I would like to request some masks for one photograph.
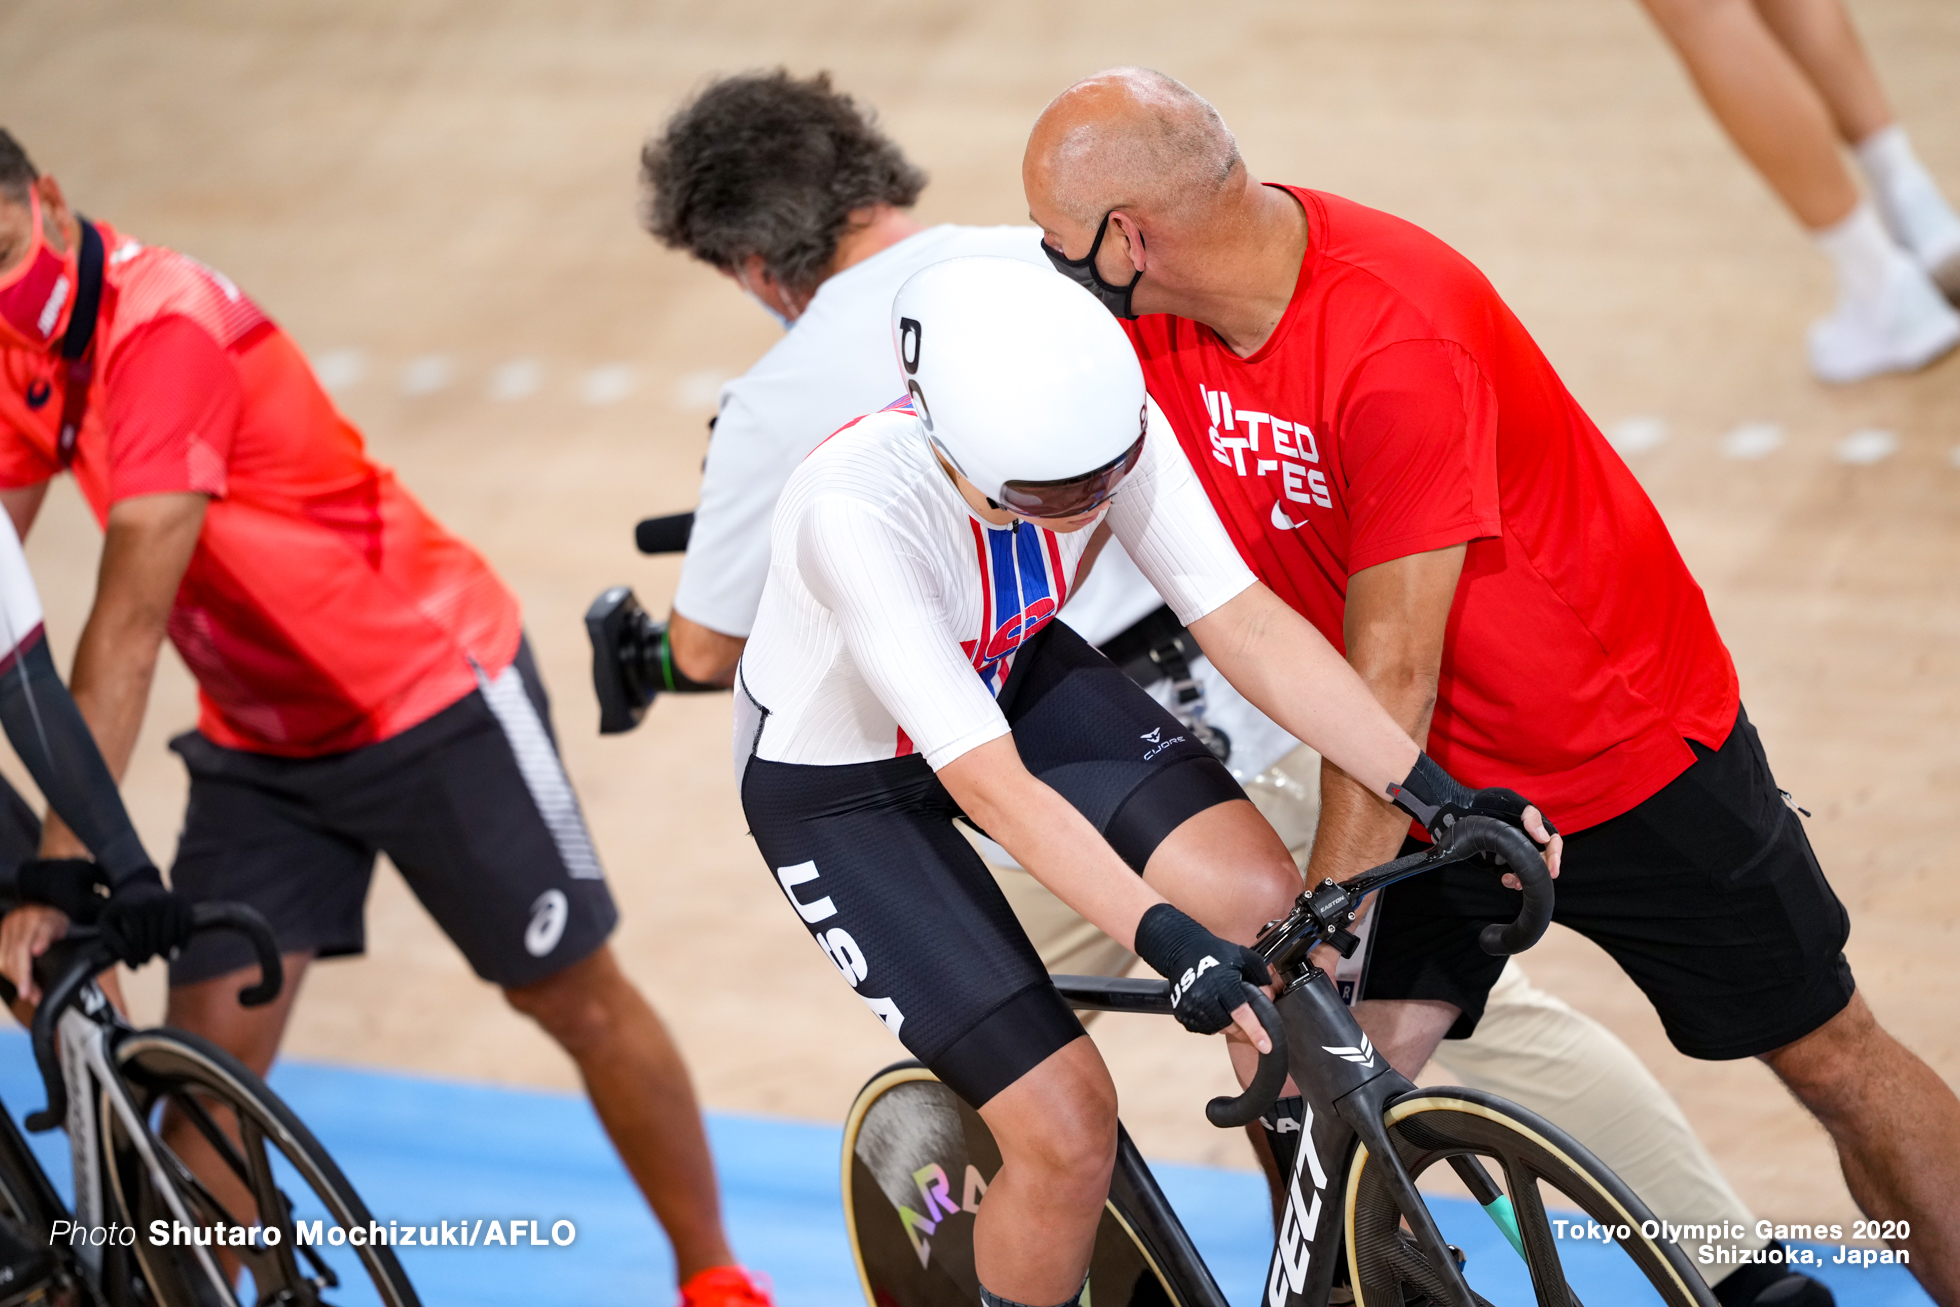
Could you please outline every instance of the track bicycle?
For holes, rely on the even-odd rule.
[[[250,1070],[219,1048],[191,1034],[167,1028],[137,1029],[125,1021],[94,980],[116,960],[96,930],[76,925],[35,964],[43,996],[31,1024],[32,1049],[46,1092],[46,1106],[25,1118],[29,1132],[66,1129],[73,1164],[74,1204],[64,1203],[9,1113],[0,1108],[0,1249],[11,1277],[0,1285],[0,1307],[299,1307],[378,1300],[385,1307],[420,1307],[390,1246],[325,1246],[301,1239],[298,1222],[350,1231],[370,1225],[371,1215],[331,1157],[292,1111]],[[242,904],[208,903],[194,908],[195,931],[232,931],[251,941],[262,975],[238,997],[249,1007],[272,1001],[284,976],[275,939],[260,914]],[[251,1206],[247,1211],[215,1194],[168,1145],[162,1129],[165,1112],[184,1119],[218,1156]],[[234,1266],[249,1273],[249,1292],[235,1283]],[[13,986],[0,979],[6,1002],[16,998]]]
[[[1306,1107],[1263,1291],[1263,1306],[1489,1307],[1479,1285],[1500,1301],[1523,1300],[1523,1269],[1537,1307],[1579,1307],[1546,1206],[1576,1208],[1611,1239],[1587,1248],[1614,1251],[1620,1278],[1613,1302],[1644,1301],[1675,1307],[1715,1307],[1714,1296],[1676,1244],[1651,1235],[1653,1216],[1632,1191],[1577,1142],[1545,1120],[1494,1095],[1457,1087],[1417,1087],[1386,1064],[1309,953],[1323,942],[1349,954],[1357,942],[1349,930],[1367,893],[1441,866],[1485,855],[1502,859],[1522,882],[1524,903],[1516,921],[1486,926],[1479,943],[1491,954],[1517,953],[1537,942],[1551,920],[1553,883],[1535,847],[1522,833],[1486,817],[1457,822],[1434,846],[1338,883],[1328,879],[1300,894],[1287,917],[1268,925],[1255,945],[1281,986],[1276,1001],[1250,985],[1245,991],[1273,1043],[1243,1094],[1211,1100],[1206,1117],[1219,1128],[1240,1128],[1270,1111],[1290,1073]],[[971,1222],[1002,1159],[982,1118],[916,1061],[880,1071],[860,1092],[847,1119],[842,1159],[843,1196],[851,1245],[869,1307],[969,1307],[978,1301]],[[1086,1307],[1227,1307],[1225,1298],[1126,1131],[1119,1124],[1117,1160],[1082,1301]],[[1438,1165],[1448,1168],[1470,1192],[1510,1247],[1508,1266],[1470,1268],[1445,1238],[1415,1182]],[[1058,991],[1078,1010],[1170,1014],[1169,983],[1156,979],[1055,976]]]

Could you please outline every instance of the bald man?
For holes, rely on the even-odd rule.
[[[1125,321],[1154,395],[1227,528],[1262,580],[1338,645],[1396,719],[1466,784],[1527,789],[1567,834],[1556,919],[1599,943],[1645,992],[1680,1051],[1706,1060],[1759,1056],[1832,1134],[1852,1196],[1871,1217],[1899,1221],[1914,1274],[1938,1302],[1960,1305],[1960,1103],[1932,1070],[1881,1029],[1856,989],[1842,951],[1849,924],[1741,706],[1735,670],[1702,596],[1652,504],[1486,279],[1455,251],[1413,225],[1322,192],[1258,183],[1214,108],[1173,78],[1120,68],[1073,85],[1036,122],[1024,161],[1024,183],[1051,260]],[[1417,1073],[1444,1039],[1472,1033],[1503,964],[1476,946],[1481,925],[1511,917],[1516,898],[1486,872],[1467,866],[1405,881],[1382,896],[1356,1014],[1399,1071]],[[1397,855],[1410,824],[1342,774],[1323,768],[1321,816],[1308,879],[1341,878]],[[1787,1283],[1740,1301],[1796,1301]]]

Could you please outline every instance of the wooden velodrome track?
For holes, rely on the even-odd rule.
[[[84,210],[218,266],[261,301],[317,357],[359,350],[341,403],[423,499],[484,551],[519,593],[557,704],[557,726],[625,914],[619,951],[679,1035],[710,1106],[837,1120],[862,1079],[900,1052],[811,947],[745,837],[729,779],[727,699],[665,700],[634,736],[599,740],[579,614],[596,590],[627,579],[663,610],[675,569],[630,552],[635,517],[692,505],[715,378],[739,371],[774,340],[775,327],[715,275],[655,247],[634,224],[636,150],[644,134],[708,74],[770,65],[832,69],[935,178],[920,208],[926,220],[1019,220],[1018,157],[1031,118],[1072,77],[1122,61],[1170,70],[1217,102],[1258,175],[1322,186],[1415,219],[1458,246],[1490,273],[1602,425],[1660,418],[1667,440],[1629,456],[1707,589],[1781,780],[1813,814],[1812,838],[1855,920],[1850,957],[1879,1015],[1951,1080],[1960,1079],[1960,879],[1953,873],[1960,714],[1960,364],[1834,392],[1810,381],[1801,363],[1802,326],[1828,306],[1827,268],[1715,130],[1633,0],[1332,0],[1229,4],[770,4],[204,3],[138,8],[95,0],[16,0],[0,8],[0,116]],[[369,958],[316,968],[287,1046],[295,1055],[544,1085],[571,1085],[570,1066],[464,967],[390,871],[371,897]],[[1822,1135],[1756,1063],[1700,1064],[1673,1053],[1637,992],[1592,945],[1558,931],[1529,961],[1537,979],[1622,1032],[1678,1095],[1741,1190],[1761,1213],[1792,1221],[1848,1220],[1853,1213]],[[1099,1026],[1139,1141],[1154,1154],[1243,1166],[1244,1144],[1204,1125],[1196,1106],[1223,1081],[1223,1057],[1163,1023],[1130,1017]],[[1860,0],[1855,13],[1922,153],[1949,188],[1960,189],[1960,121],[1952,103],[1960,11],[1942,0]],[[71,487],[54,495],[30,546],[64,667],[86,608],[100,538]],[[127,790],[153,852],[172,848],[185,782],[163,742],[194,719],[192,688],[168,655]],[[1724,456],[1723,435],[1749,422],[1779,424],[1784,445],[1756,461]],[[1896,433],[1897,452],[1865,466],[1839,461],[1837,442],[1865,428]],[[492,369],[520,357],[540,364],[534,395],[493,400]],[[161,1002],[155,968],[134,987],[146,1012]]]

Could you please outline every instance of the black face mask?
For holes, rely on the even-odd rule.
[[[1132,309],[1131,303],[1134,291],[1143,274],[1140,270],[1127,285],[1117,286],[1104,280],[1097,267],[1097,257],[1109,227],[1111,213],[1106,213],[1099,226],[1087,256],[1078,260],[1067,259],[1059,250],[1043,241],[1042,250],[1057,271],[1093,294],[1104,307],[1121,319],[1133,320],[1138,316]]]

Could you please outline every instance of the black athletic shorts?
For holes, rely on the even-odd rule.
[[[914,755],[849,765],[798,765],[747,758],[740,787],[744,809],[759,849],[812,935],[863,999],[913,1054],[976,1108],[1082,1033],[981,858],[952,825],[960,810],[922,756]],[[1023,762],[1094,824],[1139,874],[1158,844],[1189,816],[1245,794],[1223,765],[1142,689],[1061,622],[1051,622],[1020,651],[999,699]]]
[[[481,977],[506,989],[539,981],[592,954],[609,935],[618,918],[577,802],[556,752],[545,691],[526,643],[511,667],[438,714],[389,739],[339,755],[293,760],[221,747],[193,730],[170,742],[191,773],[191,795],[171,883],[195,901],[230,900],[251,904],[269,920],[283,951],[334,957],[364,952],[364,905],[377,852],[386,852],[419,899]],[[171,984],[193,984],[251,964],[250,948],[234,935],[211,933],[197,937],[171,964]]]
[[[1663,789],[1625,814],[1566,837],[1553,918],[1604,948],[1652,1001],[1674,1046],[1690,1057],[1719,1061],[1757,1055],[1796,1041],[1844,1009],[1855,987],[1842,949],[1849,932],[1848,916],[1819,867],[1799,818],[1772,777],[1757,731],[1742,711],[1719,751],[1689,741],[1697,761]],[[1497,869],[1480,862],[1457,865],[1399,883],[1381,894],[1365,982],[1366,998],[1441,999],[1463,1011],[1449,1038],[1472,1034],[1504,960],[1482,953],[1475,940],[1483,924],[1514,918],[1522,895],[1502,887]]]

